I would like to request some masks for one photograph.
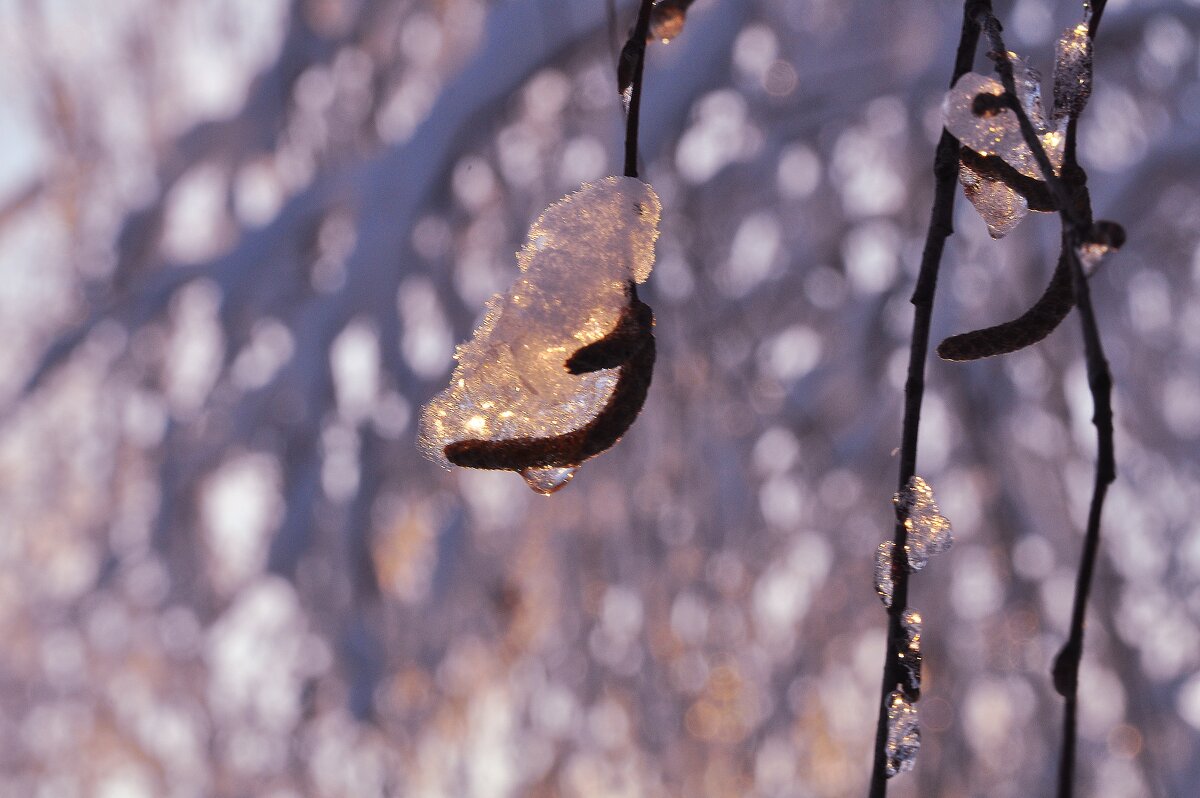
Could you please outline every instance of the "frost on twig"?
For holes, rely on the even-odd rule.
[[[579,464],[614,444],[638,415],[649,386],[655,354],[650,308],[637,299],[636,288],[652,270],[661,205],[651,186],[635,178],[611,177],[589,185],[551,205],[531,227],[525,246],[516,256],[522,273],[507,293],[489,299],[486,314],[470,341],[458,347],[452,382],[425,407],[421,421],[421,446],[429,457],[445,465],[520,471],[534,490],[545,494],[565,485]]]

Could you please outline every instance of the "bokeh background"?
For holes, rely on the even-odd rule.
[[[957,4],[848,0],[697,0],[678,39],[649,49],[640,156],[665,208],[656,269],[641,296],[656,310],[659,363],[644,413],[624,439],[552,498],[535,497],[515,474],[439,471],[414,446],[418,407],[447,380],[454,343],[468,335],[486,297],[510,283],[525,228],[543,207],[584,182],[619,170],[622,117],[614,79],[615,52],[632,22],[633,4],[577,0],[0,0],[0,795],[43,798],[193,796],[752,796],[862,795],[868,775],[884,646],[884,614],[871,584],[872,553],[890,530],[912,286],[931,202],[933,145],[962,12]],[[1123,222],[1130,241],[1091,281],[1113,370],[1120,477],[1110,495],[1082,678],[1080,794],[1110,798],[1193,795],[1200,773],[1200,82],[1198,3],[1111,0],[1098,44],[1096,87],[1080,140],[1098,216]],[[1093,465],[1094,437],[1076,317],[1039,347],[969,366],[931,363],[918,466],[954,524],[957,546],[913,578],[913,604],[926,618],[922,749],[916,770],[891,782],[895,796],[1047,796],[1054,781],[1061,707],[1047,674],[1065,630]],[[933,321],[938,338],[1016,315],[1040,293],[1056,258],[1058,221],[1035,214],[999,244],[960,195]],[[997,5],[1011,45],[1048,73],[1055,35],[1081,18],[1076,4],[1024,0]]]

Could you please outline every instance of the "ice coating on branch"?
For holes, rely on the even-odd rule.
[[[652,270],[661,204],[651,186],[635,178],[610,177],[585,186],[547,208],[531,227],[524,247],[516,254],[521,273],[508,292],[488,299],[486,315],[469,341],[457,347],[451,384],[428,403],[421,416],[420,445],[427,455],[439,463],[522,471],[533,490],[550,493],[568,482],[576,465],[614,442],[637,414],[649,383],[654,354],[651,310],[636,299],[635,284],[643,282]]]
[[[1088,31],[1088,24],[1084,22],[1066,30],[1057,41],[1055,59],[1053,116],[1056,121],[1079,115],[1085,107],[1091,92],[1093,67],[1091,38]]]
[[[899,649],[897,653],[904,676],[904,680],[901,684],[901,691],[911,702],[920,698],[921,674],[921,631],[922,619],[920,613],[913,609],[907,607],[902,614],[901,622],[905,635],[905,645]]]
[[[895,545],[894,541],[888,540],[880,543],[876,552],[874,569],[875,589],[885,607],[891,608],[893,601],[894,584],[893,579],[893,564]]]
[[[1026,198],[1000,180],[981,174],[965,163],[960,163],[959,178],[964,190],[964,194],[984,220],[990,236],[994,239],[1000,239],[1014,228],[1027,215],[1029,208]]]
[[[1004,105],[1004,88],[998,80],[972,72],[962,76],[945,96],[943,104],[943,119],[945,127],[963,145],[984,156],[994,155],[1027,177],[1042,180],[1042,175],[1030,149],[1024,141],[1016,113]],[[1033,123],[1053,168],[1057,171],[1061,168],[1065,138],[1064,129],[1047,127],[1042,109],[1037,72],[1024,66],[1017,58],[1014,62],[1014,76],[1019,100]]]
[[[948,550],[952,544],[950,520],[941,515],[930,487],[923,478],[914,475],[910,477],[904,490],[893,495],[893,502],[903,517],[907,535],[905,548],[909,567],[913,572],[923,569],[931,556]]]
[[[920,747],[920,737],[917,708],[899,691],[892,691],[887,698],[887,736],[885,752],[887,759],[887,776],[892,777],[900,773],[912,770]]]

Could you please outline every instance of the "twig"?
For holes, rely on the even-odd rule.
[[[648,37],[653,0],[642,0],[633,33],[622,50],[621,59],[632,58],[631,91],[626,125],[624,176],[637,177],[637,145],[639,120],[647,35]]]
[[[1097,459],[1094,484],[1074,598],[1070,628],[1067,641],[1056,657],[1053,668],[1054,686],[1065,699],[1058,791],[1058,798],[1071,798],[1073,791],[1078,701],[1078,672],[1082,656],[1085,615],[1100,542],[1100,522],[1107,489],[1116,477],[1111,399],[1112,379],[1104,353],[1086,279],[1077,252],[1090,225],[1090,216],[1083,174],[1075,161],[1075,137],[1077,115],[1069,120],[1062,181],[1054,174],[1042,145],[1020,103],[1013,103],[1023,135],[1039,165],[1046,181],[1056,198],[1063,221],[1063,249],[1070,267],[1076,304],[1079,308],[1089,383],[1094,405],[1093,422],[1097,431]],[[989,3],[981,12],[981,21],[998,56],[997,67],[1006,90],[1015,97],[1011,63],[1003,43],[1000,24],[992,14]],[[1094,39],[1106,0],[1098,0],[1093,5],[1088,34]],[[1076,205],[1072,195],[1085,201]]]
[[[946,239],[953,233],[953,208],[956,194],[959,165],[959,141],[944,128],[935,155],[935,196],[917,283],[910,301],[915,308],[905,400],[898,490],[903,490],[916,470],[917,445],[932,311],[939,269]],[[894,532],[893,581],[893,601],[888,611],[889,625],[870,788],[870,798],[883,798],[887,791],[887,767],[888,697],[903,678],[899,664],[898,654],[907,641],[901,618],[907,605],[908,573],[903,563],[907,534],[903,521],[897,520]],[[976,11],[977,0],[966,0],[960,40],[950,87],[972,68],[979,35]]]

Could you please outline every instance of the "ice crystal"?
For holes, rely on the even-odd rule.
[[[892,691],[887,698],[887,738],[886,742],[887,772],[888,777],[912,770],[920,747],[920,737],[917,708],[899,691]]]
[[[1053,116],[1056,121],[1079,115],[1086,105],[1091,93],[1093,67],[1092,62],[1092,44],[1086,21],[1066,30],[1057,42],[1055,59]]]
[[[516,254],[521,273],[506,294],[493,296],[486,304],[487,312],[470,341],[456,348],[457,364],[448,387],[431,400],[421,415],[420,445],[429,457],[442,464],[521,471],[536,492],[550,492],[564,485],[580,462],[610,446],[629,426],[644,400],[653,361],[652,313],[636,296],[635,284],[643,282],[652,270],[661,204],[651,186],[635,178],[610,177],[589,185],[551,205],[530,228],[525,246]]]
[[[885,607],[891,608],[893,601],[893,566],[895,545],[894,541],[888,540],[880,543],[876,552],[874,572],[876,591]]]
[[[950,549],[952,542],[950,521],[941,515],[930,486],[920,476],[911,476],[904,490],[894,495],[893,501],[902,516],[907,534],[905,550],[909,568],[913,571],[921,570],[927,564],[929,557]]]
[[[919,700],[921,681],[921,627],[922,621],[920,613],[907,607],[901,615],[901,624],[905,634],[905,644],[896,651],[905,680],[901,684],[901,691],[910,701]]]
[[[984,220],[990,236],[994,239],[1000,239],[1009,232],[1028,214],[1029,206],[1025,197],[1002,181],[980,173],[965,163],[960,163],[959,179],[964,189],[964,194],[976,209]]]

